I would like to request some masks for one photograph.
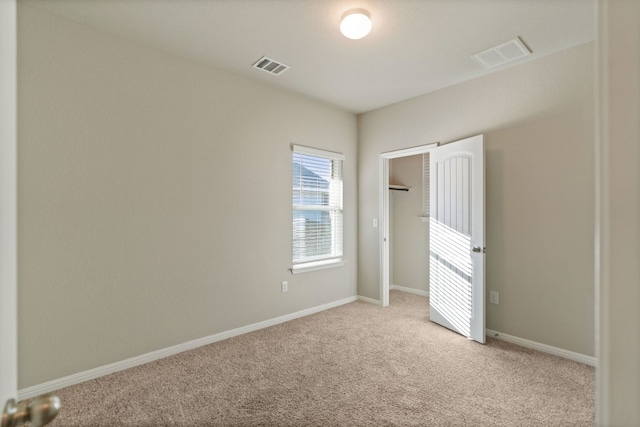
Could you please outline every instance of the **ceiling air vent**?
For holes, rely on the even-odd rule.
[[[485,68],[488,69],[494,68],[515,60],[522,58],[531,54],[531,52],[518,37],[515,39],[475,54],[471,56]]]
[[[291,67],[263,56],[262,58],[255,62],[251,67],[259,69],[274,75],[280,75]]]

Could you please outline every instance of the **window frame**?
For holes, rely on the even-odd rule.
[[[339,233],[341,251],[340,255],[318,260],[306,260],[294,262],[294,251],[295,239],[293,229],[295,218],[295,212],[302,210],[314,210],[304,205],[296,205],[293,192],[292,193],[292,235],[291,242],[292,254],[291,258],[292,264],[290,271],[294,274],[328,268],[338,267],[344,265],[344,172],[344,162],[345,158],[344,154],[325,150],[296,145],[292,145],[292,149],[291,166],[294,167],[295,155],[311,156],[340,162],[341,170],[340,185],[340,205],[339,210],[332,206],[329,209],[324,206],[316,211],[332,212],[339,211],[342,218]],[[335,239],[334,230],[332,229],[332,239]],[[292,175],[292,190],[295,183]]]

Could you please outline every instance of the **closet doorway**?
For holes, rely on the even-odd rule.
[[[428,217],[429,195],[429,152],[391,159],[389,161],[389,203],[388,207],[389,225],[389,290],[394,289],[427,297],[429,296],[429,228]]]

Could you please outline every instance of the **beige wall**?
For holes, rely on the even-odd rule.
[[[356,295],[356,241],[357,125],[355,116],[295,95],[230,75],[90,28],[19,3],[18,18],[19,61],[18,156],[19,388],[23,388],[223,331]],[[345,156],[345,266],[291,276],[291,143],[343,152]],[[289,280],[289,293],[280,293],[280,281]]]
[[[392,252],[390,258],[391,284],[427,292],[429,288],[429,258],[428,223],[423,222],[419,217],[423,215],[422,155],[411,156],[393,159],[389,160],[390,183],[404,185],[412,188],[407,192],[401,191],[390,191],[390,210],[394,211],[390,219],[390,232]]]
[[[380,153],[439,141],[450,142],[481,133],[485,135],[486,159],[486,205],[487,289],[500,292],[500,305],[487,304],[487,327],[508,334],[588,355],[594,355],[594,267],[593,259],[594,201],[594,44],[586,44],[359,116],[359,273],[359,294],[379,300],[379,258],[378,229],[367,226],[378,213],[378,158]]]

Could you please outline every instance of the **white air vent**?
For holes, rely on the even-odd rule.
[[[475,54],[471,56],[484,67],[488,69],[494,68],[515,60],[522,58],[531,54],[531,52],[518,37],[515,39]]]
[[[274,75],[280,75],[291,67],[263,56],[262,58],[261,58],[252,65],[253,68],[259,69]]]

